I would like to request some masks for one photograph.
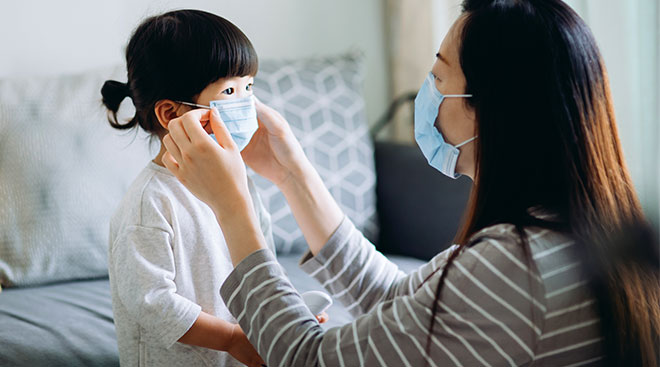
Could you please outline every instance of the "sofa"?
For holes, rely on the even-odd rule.
[[[0,366],[117,366],[119,362],[107,273],[108,220],[131,181],[158,149],[158,144],[139,132],[119,132],[110,128],[100,101],[100,87],[106,79],[125,80],[125,72],[120,66],[87,71],[74,75],[0,80],[0,286]],[[376,246],[404,271],[409,272],[450,244],[460,222],[470,188],[468,179],[451,180],[430,168],[416,146],[373,141],[367,127],[362,90],[363,76],[366,70],[360,55],[348,54],[333,57],[262,62],[255,83],[255,93],[264,101],[283,113],[310,159],[345,212]],[[282,196],[272,184],[250,172],[271,215],[278,259],[299,291],[322,290],[320,284],[301,271],[296,264],[307,246]],[[349,322],[351,317],[341,304],[335,303],[328,311],[331,320],[323,326],[327,328]],[[131,100],[125,100],[120,111],[120,119],[132,116]]]

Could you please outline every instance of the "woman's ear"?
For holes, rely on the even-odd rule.
[[[165,99],[167,100],[161,100],[156,103],[154,107],[154,112],[160,124],[164,129],[168,130],[168,126],[170,121],[178,116],[177,111],[180,106],[178,103]]]

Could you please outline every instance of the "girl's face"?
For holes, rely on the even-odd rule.
[[[205,105],[209,105],[210,101],[218,100],[235,99],[243,98],[251,96],[253,94],[252,87],[254,80],[254,76],[244,76],[242,77],[235,77],[223,78],[207,86],[199,95],[194,103]]]
[[[465,93],[466,81],[459,60],[459,52],[460,32],[462,28],[463,18],[461,17],[453,25],[444,39],[436,56],[436,60],[432,68],[432,72],[435,78],[435,87],[444,95]],[[453,145],[459,144],[476,135],[476,125],[474,112],[463,98],[445,98],[439,108],[438,115],[435,122],[435,126],[442,134],[446,142]],[[473,177],[474,171],[474,142],[461,147],[456,172]]]
[[[194,103],[208,106],[211,101],[233,99],[245,98],[253,95],[252,87],[254,82],[254,76],[244,76],[242,77],[234,77],[222,78],[206,87],[198,96]],[[212,132],[210,124],[205,124],[204,128],[210,135]],[[183,109],[177,112],[182,114],[190,110],[190,108]]]

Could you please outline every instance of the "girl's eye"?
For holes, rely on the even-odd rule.
[[[235,88],[231,87],[226,89],[221,93],[228,95],[232,95],[234,93],[234,89]]]
[[[252,90],[253,83],[249,83],[246,87],[246,91],[248,91]]]

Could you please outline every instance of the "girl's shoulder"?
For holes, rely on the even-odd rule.
[[[115,228],[119,230],[124,227],[133,226],[139,226],[168,229],[170,228],[172,205],[172,198],[175,197],[176,192],[181,190],[176,184],[174,175],[170,177],[159,170],[154,168],[156,165],[150,162],[138,175],[127,189],[111,220],[111,229]]]

